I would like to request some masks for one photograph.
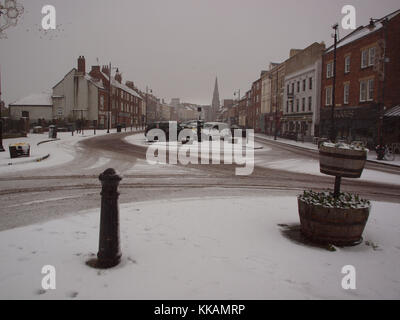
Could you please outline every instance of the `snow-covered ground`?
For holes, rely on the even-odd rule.
[[[255,165],[268,168],[310,174],[320,176],[326,176],[320,173],[319,160],[313,159],[297,158],[294,154],[293,158],[271,161],[266,157],[259,156],[255,155]],[[391,174],[374,170],[364,169],[360,180],[400,185],[400,176],[395,174]],[[310,143],[306,143],[298,142],[280,139],[279,142],[303,147],[309,149],[318,150],[317,146]],[[273,138],[262,135],[255,135],[268,140],[273,140]],[[369,154],[368,158],[375,156]]]
[[[298,159],[294,158],[281,160],[272,162],[264,159],[260,157],[255,157],[255,165],[258,166],[281,170],[290,171],[298,173],[303,173],[320,176],[327,176],[319,172],[320,171],[319,161],[314,159]],[[389,184],[400,185],[400,175],[392,174],[368,169],[364,169],[361,178],[357,180],[367,181],[371,181],[381,183],[385,183]]]
[[[180,299],[400,299],[400,214],[400,204],[374,203],[364,235],[364,242],[357,247],[339,248],[333,252],[321,248],[311,247],[295,242],[284,236],[278,224],[295,224],[299,222],[296,197],[242,197],[195,199],[133,203],[121,206],[121,236],[123,259],[120,265],[110,270],[102,271],[89,268],[84,262],[94,257],[98,250],[99,210],[87,211],[62,219],[22,228],[0,232],[0,299]],[[41,286],[43,276],[40,272],[45,264],[56,267],[56,290],[44,291]],[[345,290],[340,286],[344,275],[341,271],[346,264],[356,267],[356,290]]]
[[[83,135],[74,133],[74,137],[70,132],[58,132],[58,140],[44,143],[38,145],[38,143],[49,140],[48,133],[38,134],[28,134],[28,137],[24,138],[3,139],[3,147],[7,151],[0,153],[0,174],[7,173],[13,173],[21,171],[42,168],[48,168],[67,163],[68,162],[74,159],[76,150],[75,145],[80,141],[94,136],[94,130],[85,130]],[[19,142],[28,143],[31,149],[31,157],[11,159],[8,148],[10,144],[19,143]],[[106,134],[106,130],[96,130],[96,136],[98,136]],[[48,158],[42,161],[36,161],[48,155],[50,155]],[[117,129],[114,129],[110,132],[115,133]],[[98,163],[93,165],[101,166]]]
[[[141,133],[125,137],[125,141],[134,145],[143,146],[143,147],[156,146],[160,150],[178,150],[183,147],[188,148],[192,147],[196,149],[204,147],[207,147],[210,152],[215,151],[223,151],[223,147],[224,145],[223,141],[219,142],[213,142],[205,141],[199,144],[196,140],[191,144],[185,144],[174,142],[166,142],[162,143],[156,142],[148,142],[143,133]],[[233,151],[244,151],[247,149],[260,150],[264,148],[261,144],[255,143],[252,145],[246,142],[246,139],[242,139],[241,143],[233,143],[235,144],[228,143],[227,145],[231,147]]]
[[[318,146],[312,143],[308,142],[295,141],[293,140],[278,138],[278,142],[290,145],[301,147],[307,149],[314,150],[318,150]],[[274,141],[274,137],[262,134],[255,134],[254,136],[258,138],[267,140],[272,141]]]
[[[278,142],[303,148],[313,150],[318,150],[318,146],[312,143],[308,142],[303,142],[285,139],[280,138],[279,137]],[[370,150],[368,154],[368,160],[371,161],[378,163],[387,164],[396,166],[400,166],[400,155],[395,154],[395,160],[393,161],[381,160],[377,160],[377,156],[375,151],[371,150]],[[255,138],[256,137],[267,140],[273,141],[274,139],[273,137],[261,134],[255,134]]]

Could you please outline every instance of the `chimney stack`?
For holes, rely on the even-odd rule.
[[[84,56],[79,56],[78,61],[78,72],[84,74],[86,73],[86,69],[85,58]]]
[[[101,79],[100,70],[100,66],[92,66],[92,68],[89,74],[91,77],[97,80],[100,80]]]
[[[110,75],[109,70],[109,66],[105,65],[103,65],[102,68],[102,72],[105,74],[109,77],[109,73]]]
[[[117,73],[115,75],[115,80],[119,82],[121,85],[122,80],[122,76],[120,72],[119,74],[118,70]]]
[[[132,81],[126,81],[126,86],[133,90],[135,90],[134,82]]]

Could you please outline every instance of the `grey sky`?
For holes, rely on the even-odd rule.
[[[0,39],[0,61],[2,73],[3,98],[7,104],[31,93],[41,92],[53,86],[76,64],[77,56],[82,55],[86,56],[88,70],[99,59],[100,65],[108,64],[110,60],[123,72],[123,80],[132,80],[142,90],[148,84],[157,96],[168,101],[175,96],[185,101],[204,104],[211,104],[215,76],[218,75],[221,99],[233,98],[233,92],[240,88],[243,93],[249,89],[251,82],[257,79],[261,70],[266,68],[270,61],[279,62],[287,58],[290,48],[303,48],[315,41],[331,44],[331,25],[342,20],[341,7],[346,4],[353,4],[357,10],[357,26],[367,24],[370,17],[380,17],[400,8],[399,0],[348,0],[344,1],[328,0],[280,0],[274,1],[262,0],[63,0],[18,0],[25,8],[25,13],[18,25],[7,30],[8,40]],[[47,34],[40,30],[42,17],[41,8],[49,3],[56,7],[58,29]],[[341,29],[341,37],[346,33]]]

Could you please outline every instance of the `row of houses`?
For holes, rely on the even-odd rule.
[[[185,121],[194,120],[200,118],[207,119],[209,107],[183,102],[178,98],[173,99],[168,103],[154,95],[147,87],[145,92],[138,89],[132,81],[122,82],[122,73],[117,70],[113,76],[109,66],[92,66],[90,70],[86,70],[86,61],[84,56],[80,56],[77,61],[77,67],[71,69],[48,93],[33,94],[23,98],[9,105],[10,118],[14,120],[28,119],[31,125],[46,123],[71,124],[90,126],[98,128],[116,127],[118,125],[127,126],[143,126],[146,122],[163,121]]]
[[[99,128],[114,127],[118,124],[129,126],[134,125],[142,125],[145,121],[146,109],[144,101],[144,94],[136,88],[132,81],[122,82],[122,76],[118,69],[113,77],[108,66],[92,66],[91,70],[87,73],[85,57],[80,55],[76,68],[71,69],[48,93],[34,94],[19,100],[9,105],[10,117],[15,120],[26,118],[32,123],[48,122],[67,123],[74,123],[78,121]]]
[[[281,63],[270,63],[267,69],[260,72],[260,76],[251,84],[251,88],[233,104],[232,108],[223,108],[220,116],[221,120],[247,127],[270,135],[289,136],[301,136],[310,141],[315,137],[328,137],[333,119],[338,138],[346,140],[362,140],[374,146],[382,135],[387,143],[400,142],[400,9],[380,19],[372,19],[368,25],[361,26],[337,42],[336,57],[336,71],[334,83],[334,45],[328,47],[323,43],[315,42],[301,50],[295,49],[290,50],[289,57]]]

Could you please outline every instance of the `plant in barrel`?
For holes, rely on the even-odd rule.
[[[335,144],[331,143],[322,143],[320,150],[320,172],[328,175],[335,176],[335,183],[334,192],[320,192],[306,191],[298,197],[299,212],[302,234],[311,240],[316,242],[343,246],[359,244],[362,240],[362,235],[369,216],[371,206],[369,201],[364,199],[357,195],[348,193],[342,193],[340,190],[341,178],[360,178],[366,162],[368,150],[361,146],[349,145],[342,143]]]

